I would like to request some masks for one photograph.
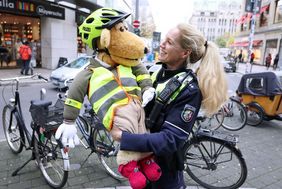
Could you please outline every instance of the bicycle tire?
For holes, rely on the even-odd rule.
[[[259,108],[254,105],[248,105],[247,116],[247,124],[251,126],[256,126],[260,125],[263,121],[263,111]]]
[[[206,119],[202,121],[201,120],[201,124],[202,128],[204,128],[212,130],[217,130],[222,124],[224,120],[224,117],[223,112],[224,111],[220,110],[218,112],[214,114],[210,117],[206,117]]]
[[[6,105],[3,109],[2,116],[3,129],[7,143],[13,153],[17,154],[22,152],[24,144],[23,145],[22,139],[24,138],[24,134],[19,125],[19,123],[18,118],[19,120],[18,114],[15,113],[17,112],[12,113],[11,111],[12,109],[10,105]],[[10,124],[11,122],[11,126]]]
[[[69,167],[69,162],[68,153],[64,153],[62,148],[61,150],[55,139],[54,134],[49,134],[49,136],[46,136],[45,139],[40,139],[40,142],[36,137],[33,137],[34,156],[38,166],[47,184],[53,188],[61,188],[66,184],[68,177],[68,170],[65,169],[65,164],[67,164],[66,167]]]
[[[121,181],[125,180],[125,178],[119,173],[118,169],[118,165],[116,159],[117,152],[119,149],[119,143],[115,142],[112,138],[109,132],[104,128],[95,128],[93,135],[93,143],[96,149],[96,152],[98,156],[98,158],[108,174],[114,178]]]
[[[235,147],[224,141],[216,139],[205,137],[201,137],[199,138],[193,139],[186,143],[184,147],[184,162],[185,170],[192,179],[199,184],[204,187],[210,189],[235,189],[240,187],[245,181],[247,177],[247,168],[246,163],[239,150]]]
[[[246,125],[247,121],[247,117],[246,108],[239,102],[235,100],[231,99],[229,99],[225,105],[224,104],[225,108],[223,108],[224,112],[224,119],[222,125],[222,127],[228,130],[233,131],[237,131],[241,129]]]

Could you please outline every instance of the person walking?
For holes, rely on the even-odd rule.
[[[114,128],[111,132],[114,140],[120,141],[120,149],[123,150],[148,152],[153,151],[157,158],[156,159],[162,170],[162,175],[159,180],[148,185],[147,188],[177,189],[186,187],[184,181],[183,175],[184,165],[183,158],[180,154],[183,146],[193,126],[200,108],[202,106],[206,113],[211,115],[219,110],[220,106],[227,100],[227,84],[223,67],[219,60],[219,52],[217,47],[212,41],[207,41],[200,32],[190,25],[186,24],[179,24],[168,32],[164,40],[160,46],[159,60],[162,64],[162,68],[152,75],[153,84],[156,88],[156,94],[159,94],[168,82],[177,78],[192,78],[188,81],[181,82],[180,91],[173,93],[173,97],[170,102],[161,111],[160,115],[155,123],[152,127],[150,134],[133,134],[119,130],[118,128]],[[146,108],[148,114],[152,115],[155,112],[148,112],[157,104],[152,100]],[[194,72],[189,68],[197,62],[199,62],[199,65]]]
[[[7,48],[4,46],[3,47],[1,43],[0,45],[0,57],[1,67],[3,67],[3,62],[5,61],[7,64],[6,59],[6,58],[9,52]]]
[[[29,67],[31,56],[31,48],[29,46],[29,42],[27,41],[25,41],[22,46],[20,46],[19,52],[22,64],[21,72],[19,73],[23,74],[28,75]]]
[[[23,65],[22,64],[20,55],[19,51],[20,47],[24,44],[22,43],[20,38],[17,38],[15,45],[16,55],[16,64],[18,67],[22,67]]]
[[[278,65],[279,59],[279,54],[280,53],[276,54],[273,64],[273,70],[276,70]]]
[[[269,53],[265,60],[265,62],[267,70],[268,70],[271,64],[272,58],[271,53]]]
[[[244,62],[242,60],[243,56],[242,51],[241,49],[240,52],[238,56],[238,61],[239,63]]]
[[[251,53],[250,63],[253,64],[255,56],[254,52]]]

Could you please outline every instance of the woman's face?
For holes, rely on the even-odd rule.
[[[164,40],[164,41],[161,42],[160,47],[160,51],[158,59],[163,63],[167,65],[168,69],[176,69],[183,65],[183,64],[186,60],[187,56],[191,53],[188,53],[188,50],[183,49],[180,44],[180,31],[176,28],[172,28],[167,34]]]

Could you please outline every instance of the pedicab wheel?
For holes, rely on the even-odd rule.
[[[247,114],[247,124],[251,126],[257,126],[261,124],[263,120],[263,110],[258,106],[254,104],[250,104],[246,106],[248,107]]]

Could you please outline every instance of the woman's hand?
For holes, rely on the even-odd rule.
[[[114,126],[113,126],[111,131],[110,132],[110,133],[112,137],[115,141],[120,141],[121,139],[122,132],[118,127]]]

